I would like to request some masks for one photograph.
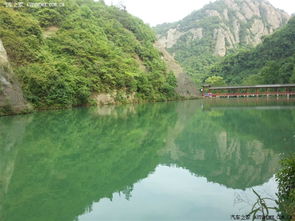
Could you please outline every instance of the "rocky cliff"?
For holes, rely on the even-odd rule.
[[[186,98],[196,98],[201,96],[200,92],[197,90],[196,85],[193,81],[189,75],[187,75],[183,69],[168,52],[163,46],[160,42],[156,42],[154,45],[162,54],[162,60],[163,58],[166,64],[167,64],[168,70],[173,72],[175,76],[177,82],[177,86],[175,89],[176,93],[181,97]]]
[[[295,44],[294,46],[295,38],[295,17],[292,17],[286,25],[279,30],[264,39],[263,42],[256,47],[249,50],[241,51],[234,55],[226,57],[223,61],[213,67],[208,75],[217,75],[222,77],[226,83],[231,85],[236,84],[240,85],[275,84],[286,84],[295,83]]]
[[[14,75],[11,69],[6,51],[2,43],[1,38],[0,41],[0,116],[3,115],[13,113],[18,113],[23,111],[28,108],[24,99],[22,91],[19,84]]]
[[[208,67],[221,57],[225,56],[232,51],[241,47],[249,47],[257,45],[262,41],[263,37],[272,33],[277,29],[286,24],[289,18],[288,14],[280,10],[273,7],[268,1],[262,0],[220,0],[209,4],[200,10],[195,11],[181,21],[170,24],[164,24],[160,25],[155,28],[158,34],[159,41],[182,65],[190,73],[198,78],[206,77],[202,74],[207,71],[206,67]]]

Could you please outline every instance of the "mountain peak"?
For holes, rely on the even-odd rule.
[[[264,36],[271,34],[276,30],[287,23],[290,17],[287,13],[274,7],[267,0],[219,0],[208,4],[201,9],[193,12],[180,21],[168,24],[158,25],[155,29],[158,34],[159,41],[182,65],[187,71],[193,75],[198,74],[203,74],[208,66],[215,62],[219,57],[223,57],[231,51],[241,47],[251,47],[255,46],[261,42]]]

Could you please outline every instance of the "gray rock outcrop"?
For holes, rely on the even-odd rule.
[[[182,44],[192,42],[198,43],[203,38],[210,40],[210,49],[213,54],[217,56],[225,56],[229,49],[235,48],[240,45],[248,45],[255,46],[262,42],[262,37],[270,34],[283,25],[286,24],[290,16],[286,13],[273,7],[269,2],[262,0],[220,0],[206,6],[202,9],[193,13],[185,18],[181,21],[171,26],[166,30],[161,29],[161,26],[156,27],[156,30],[161,30],[159,36],[159,42],[167,49],[172,49],[176,54],[179,47],[179,41],[181,38]],[[193,33],[193,37],[188,37]]]
[[[175,90],[177,94],[181,97],[186,98],[196,98],[200,96],[201,96],[197,89],[195,84],[191,78],[186,74],[182,68],[175,60],[166,50],[162,45],[162,43],[158,42],[156,42],[154,46],[161,52],[166,63],[168,67],[168,70],[173,72],[176,78],[177,82],[177,86]]]
[[[28,105],[26,103],[20,86],[15,76],[14,75],[10,66],[7,54],[2,42],[0,38],[0,116],[3,115],[14,113],[19,113],[27,109]]]

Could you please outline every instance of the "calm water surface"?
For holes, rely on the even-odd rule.
[[[192,101],[123,106],[117,107],[86,108],[70,110],[43,112],[24,116],[0,117],[0,221],[139,221],[143,220],[156,221],[182,221],[231,220],[231,215],[246,215],[256,200],[252,188],[265,197],[276,198],[277,186],[274,175],[279,168],[279,160],[281,155],[295,152],[295,100],[229,100]],[[269,205],[274,205],[270,200]]]

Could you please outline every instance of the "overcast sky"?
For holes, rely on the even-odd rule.
[[[214,0],[105,0],[106,3],[109,4],[113,3],[115,5],[121,2],[127,7],[127,11],[136,16],[142,19],[144,22],[154,26],[161,23],[178,21],[189,14],[193,11],[202,8],[206,4],[210,2],[214,2]],[[268,1],[277,8],[282,9],[290,14],[295,13],[295,0],[270,0]]]

